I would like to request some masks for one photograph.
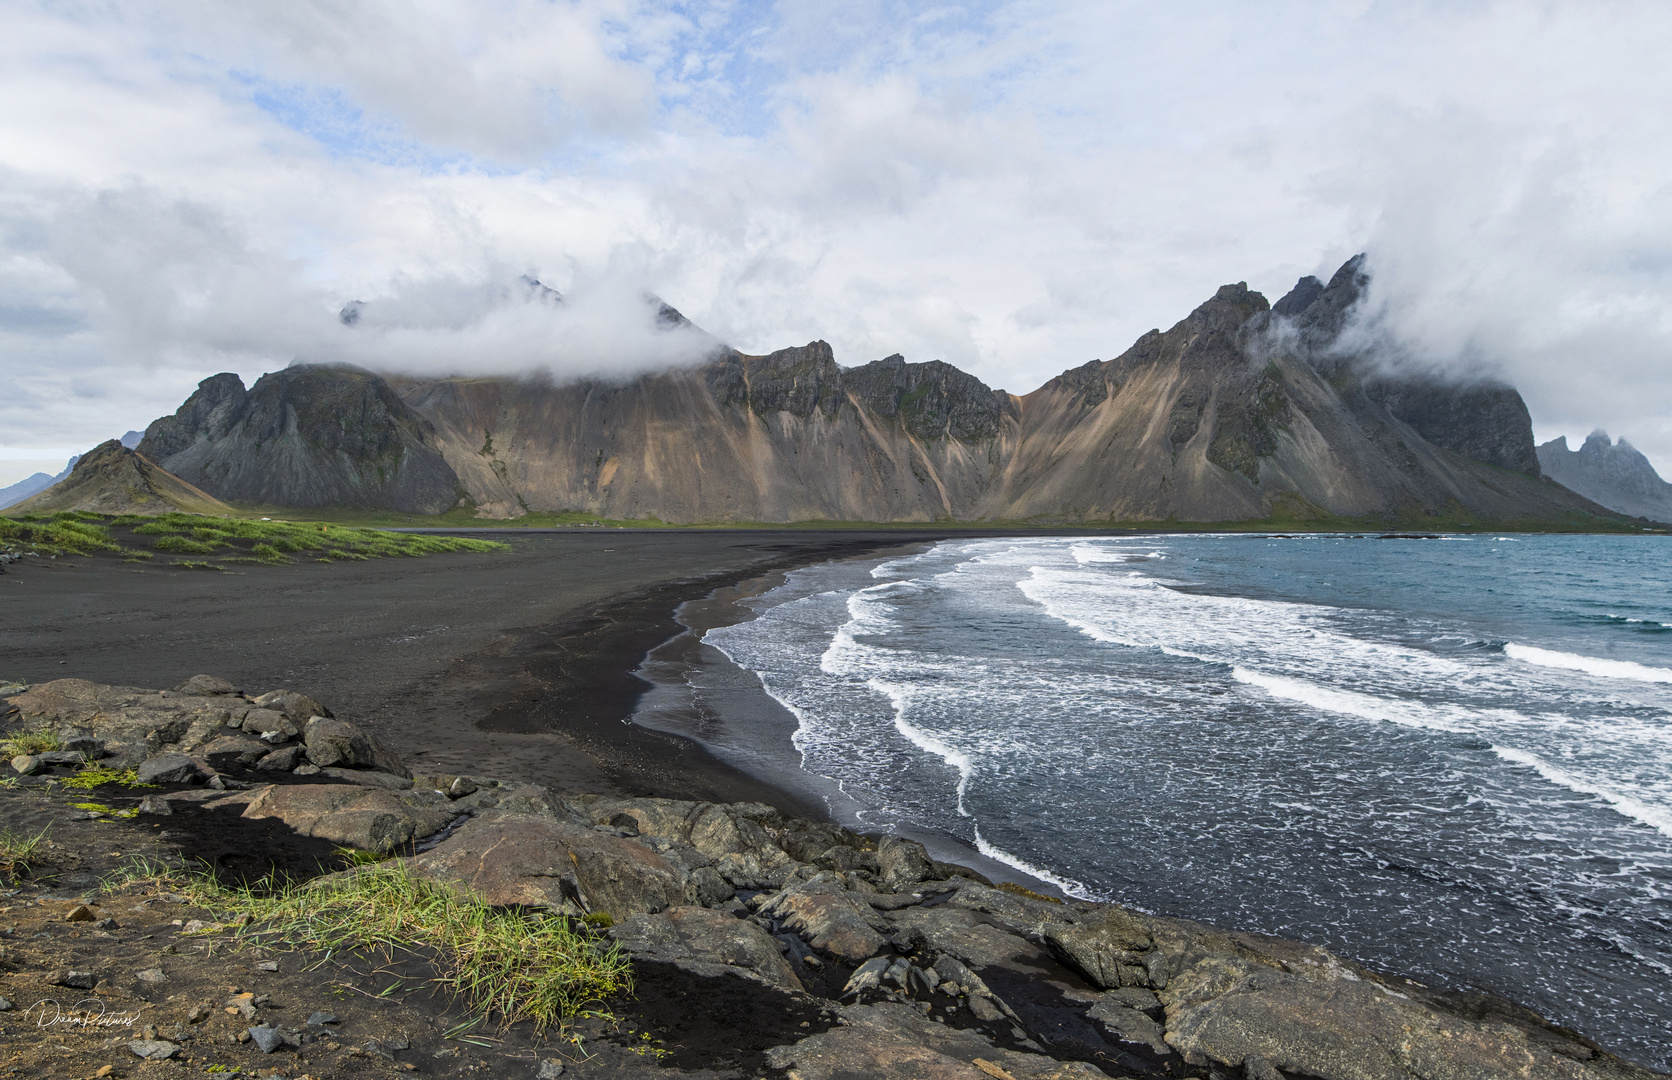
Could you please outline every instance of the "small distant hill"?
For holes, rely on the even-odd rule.
[[[1672,486],[1661,478],[1646,457],[1623,437],[1614,443],[1606,432],[1599,429],[1590,435],[1579,450],[1569,450],[1565,436],[1537,446],[1538,461],[1544,474],[1577,493],[1616,512],[1663,522],[1672,522]]]
[[[232,508],[188,483],[113,438],[78,458],[66,479],[8,508],[13,514],[76,511],[119,514],[160,514],[178,511],[211,514],[233,514]]]

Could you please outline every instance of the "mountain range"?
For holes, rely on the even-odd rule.
[[[1003,392],[944,362],[909,363],[899,356],[843,368],[823,341],[754,356],[717,344],[705,362],[626,379],[558,382],[546,376],[419,378],[330,364],[297,364],[245,386],[235,374],[206,378],[177,412],[148,426],[140,455],[213,497],[236,504],[299,508],[345,506],[431,515],[460,510],[501,519],[538,511],[672,522],[927,521],[1137,522],[1352,518],[1411,523],[1614,521],[1615,515],[1543,476],[1526,406],[1507,384],[1391,374],[1353,342],[1348,326],[1368,283],[1360,255],[1325,282],[1307,276],[1274,305],[1242,283],[1226,286],[1167,331],[1151,330],[1118,356],[1068,370],[1023,397]],[[658,325],[671,332],[691,327],[680,313],[653,298]]]

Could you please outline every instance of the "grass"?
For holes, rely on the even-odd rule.
[[[179,892],[228,923],[248,922],[241,932],[266,944],[329,954],[352,950],[426,954],[434,958],[434,982],[482,1017],[497,1017],[504,1026],[530,1020],[538,1031],[563,1025],[584,1012],[598,1012],[609,998],[632,992],[632,968],[618,946],[606,946],[566,918],[492,907],[476,893],[421,878],[404,860],[368,865],[300,885],[265,883],[250,888],[227,888],[207,873],[185,875],[140,862],[107,884],[110,890],[143,883]]]
[[[15,732],[0,741],[0,753],[9,758],[20,755],[30,755],[62,749],[62,740],[56,732],[44,727]]]
[[[0,518],[0,550],[13,550],[48,556],[118,553],[127,561],[149,560],[159,553],[187,556],[219,556],[218,563],[198,558],[175,560],[170,565],[186,569],[219,569],[221,563],[285,565],[296,555],[308,555],[312,561],[360,560],[389,557],[416,557],[439,553],[505,551],[508,546],[494,541],[460,537],[404,534],[325,521],[262,520],[174,513],[151,517],[134,515],[110,516],[77,512]]]
[[[81,790],[90,790],[109,784],[114,784],[130,788],[153,788],[158,785],[140,783],[136,768],[130,768],[119,770],[88,763],[76,774],[62,780],[64,787]]]
[[[0,831],[0,876],[13,885],[22,878],[30,876],[33,867],[41,861],[39,852],[46,839],[47,828],[32,836],[15,833],[10,828]]]

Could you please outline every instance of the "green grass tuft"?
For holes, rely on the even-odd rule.
[[[42,727],[12,733],[0,741],[0,752],[9,758],[20,755],[30,755],[62,749],[62,741],[58,733],[48,728]]]
[[[10,828],[0,831],[0,878],[15,885],[20,879],[30,876],[33,867],[41,861],[40,850],[45,841],[47,828],[32,836],[13,832]]]
[[[496,1016],[504,1027],[527,1020],[539,1031],[565,1022],[633,989],[632,967],[618,945],[607,946],[565,918],[492,907],[478,894],[421,878],[405,860],[389,860],[297,885],[226,888],[207,873],[186,875],[138,861],[105,884],[112,891],[135,884],[148,884],[182,894],[228,923],[249,922],[244,932],[269,945],[331,953],[361,949],[384,954],[422,952],[434,958],[436,983],[482,1017]]]
[[[88,762],[77,774],[61,780],[65,787],[83,790],[90,790],[109,784],[114,784],[129,788],[153,788],[158,785],[140,783],[136,767],[118,770]]]

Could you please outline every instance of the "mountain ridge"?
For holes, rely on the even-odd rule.
[[[1618,513],[1672,523],[1672,485],[1662,479],[1647,458],[1623,437],[1614,443],[1605,431],[1599,429],[1588,436],[1579,450],[1569,450],[1565,435],[1538,446],[1537,455],[1546,473],[1569,488]]]
[[[625,380],[380,375],[341,365],[300,365],[264,376],[248,391],[233,374],[207,378],[176,414],[152,423],[140,448],[183,478],[227,500],[282,506],[351,505],[427,514],[472,507],[481,516],[506,518],[532,511],[685,522],[848,520],[1213,521],[1360,517],[1555,521],[1613,515],[1541,476],[1526,406],[1511,386],[1493,382],[1454,383],[1391,372],[1344,345],[1344,333],[1369,281],[1362,256],[1347,261],[1327,283],[1305,277],[1274,306],[1244,283],[1225,286],[1168,330],[1150,330],[1118,357],[1073,367],[1018,398],[941,361],[909,364],[901,355],[843,368],[823,340],[755,356],[717,345],[706,362]],[[687,325],[677,312],[657,316],[667,326]]]

